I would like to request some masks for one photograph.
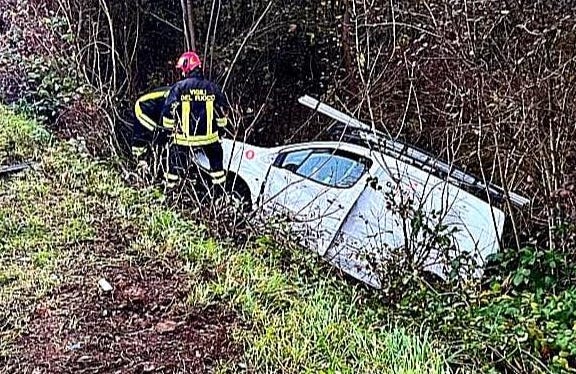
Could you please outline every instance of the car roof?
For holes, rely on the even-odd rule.
[[[366,147],[361,146],[356,144],[346,142],[330,141],[311,141],[309,142],[304,142],[287,145],[279,147],[275,147],[279,150],[283,151],[292,151],[308,149],[313,148],[319,149],[326,148],[331,148],[339,150],[351,152],[368,158],[372,156],[373,151]]]
[[[354,152],[366,155],[374,151],[397,160],[445,180],[485,200],[493,200],[501,202],[508,198],[516,206],[525,206],[530,200],[513,192],[505,190],[499,186],[468,173],[451,163],[445,162],[428,152],[393,138],[390,135],[377,130],[372,127],[309,96],[304,96],[299,99],[300,103],[339,122],[341,126],[333,126],[334,138],[341,140],[337,142],[326,142],[326,144],[337,144]],[[318,142],[312,142],[311,144],[318,144]]]

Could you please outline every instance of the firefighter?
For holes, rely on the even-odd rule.
[[[169,181],[175,182],[184,174],[191,165],[191,156],[196,148],[202,148],[210,163],[210,177],[212,185],[223,187],[226,181],[226,176],[223,165],[223,151],[219,137],[227,126],[227,120],[226,116],[228,109],[227,101],[218,85],[204,78],[201,69],[201,62],[199,56],[194,52],[190,51],[182,54],[175,66],[181,70],[183,79],[174,84],[170,90],[162,112],[163,127],[172,129],[171,142],[168,158],[168,172],[166,176]]]
[[[151,146],[155,143],[160,143],[166,137],[162,127],[162,123],[161,116],[165,101],[170,90],[169,86],[164,87],[160,87],[138,98],[134,107],[134,112],[136,119],[133,129],[131,148],[132,146],[132,154],[137,160],[146,150],[147,146]]]

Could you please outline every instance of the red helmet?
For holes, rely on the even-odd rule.
[[[199,57],[194,51],[189,51],[182,54],[178,60],[177,65],[176,63],[176,68],[180,69],[184,74],[186,74],[202,65],[201,61]]]

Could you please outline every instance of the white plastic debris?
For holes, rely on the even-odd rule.
[[[113,290],[113,288],[109,282],[106,279],[102,278],[98,281],[99,288],[100,287],[103,292],[109,292]]]
[[[77,350],[81,349],[82,345],[81,342],[75,342],[77,343],[72,343],[67,346],[67,349],[70,350]]]

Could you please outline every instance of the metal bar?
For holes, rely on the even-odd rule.
[[[371,126],[363,123],[358,120],[319,101],[307,95],[299,98],[299,102],[304,105],[314,110],[326,115],[347,125],[371,131],[372,130]]]
[[[32,165],[28,163],[21,163],[12,165],[4,166],[0,166],[0,176],[3,176],[12,173],[14,173],[25,170],[31,167]]]
[[[491,183],[486,184],[480,179],[457,168],[407,144],[393,139],[385,134],[358,120],[342,112],[307,95],[298,98],[299,103],[342,123],[346,126],[364,131],[359,137],[366,142],[375,144],[380,149],[383,144],[384,152],[390,156],[412,164],[424,170],[424,166],[437,169],[446,174],[447,178],[453,182],[461,183],[474,188],[480,188],[499,199],[505,198],[505,192],[503,188]],[[521,207],[529,203],[530,200],[520,195],[509,191],[508,196],[513,203]],[[421,163],[421,165],[415,165],[415,162]]]

